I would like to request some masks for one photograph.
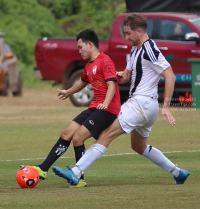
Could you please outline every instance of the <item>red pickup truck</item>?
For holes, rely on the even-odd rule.
[[[188,62],[188,58],[200,58],[200,18],[197,14],[175,13],[158,13],[141,13],[146,17],[148,26],[147,32],[150,38],[155,40],[160,50],[170,63],[176,76],[175,92],[174,97],[184,96],[186,92],[191,92],[191,63]],[[80,77],[86,62],[82,60],[77,48],[76,38],[42,38],[38,40],[35,49],[35,58],[38,66],[35,69],[35,75],[40,75],[40,78],[48,80],[54,80],[63,83],[63,87],[67,88],[74,84]],[[100,39],[100,51],[109,55],[114,62],[118,71],[124,70],[126,66],[126,61],[131,49],[131,43],[125,39],[122,25],[123,19],[131,13],[125,13],[118,16],[115,20],[113,25],[110,39]],[[86,106],[93,99],[93,91],[89,85],[80,92],[73,95],[70,98],[74,105],[79,106]],[[164,79],[161,77],[159,84],[159,100],[161,103],[164,90]],[[128,85],[120,85],[121,96],[128,96]]]

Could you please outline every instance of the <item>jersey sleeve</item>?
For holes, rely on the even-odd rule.
[[[166,69],[170,66],[169,62],[168,62],[158,48],[155,43],[151,40],[152,41],[146,42],[144,44],[144,48],[145,50],[144,55],[144,59],[145,59],[151,62],[149,64],[151,68],[159,74],[160,74]]]
[[[131,60],[130,62],[131,59],[129,55],[127,62],[126,69],[131,70],[129,71],[133,70],[131,68]]]
[[[133,46],[130,52],[130,55],[127,55],[127,62],[126,69],[130,70],[131,72],[132,68],[131,63],[131,58],[133,54],[137,47]]]
[[[102,69],[104,77],[107,83],[107,81],[117,81],[116,70],[114,63],[113,64],[112,60],[108,59],[105,59],[104,62],[103,69]]]
[[[81,79],[84,83],[85,82],[89,83],[89,81],[86,70],[86,66],[85,65],[84,72],[82,74]]]

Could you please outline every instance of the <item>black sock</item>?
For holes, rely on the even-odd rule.
[[[76,161],[76,164],[82,156],[83,156],[85,152],[85,148],[84,144],[79,146],[74,146],[74,149]],[[84,173],[81,177],[81,179],[84,179]]]
[[[60,137],[59,139],[51,150],[49,154],[42,164],[39,165],[40,168],[44,171],[48,171],[51,166],[59,157],[65,153],[71,142],[64,139]]]

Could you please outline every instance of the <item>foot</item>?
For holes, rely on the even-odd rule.
[[[48,172],[41,170],[39,166],[31,166],[33,167],[37,170],[40,177],[40,180],[45,180],[47,176],[47,174]],[[25,167],[25,165],[20,165],[20,168]]]
[[[67,169],[63,169],[59,167],[55,166],[52,169],[54,173],[60,177],[65,178],[68,182],[69,183],[72,185],[76,185],[78,184],[80,180],[73,172],[69,166],[65,166],[67,167]]]
[[[189,175],[189,172],[188,171],[184,169],[180,169],[179,174],[179,176],[178,177],[174,177],[174,178],[176,182],[176,184],[184,184],[184,183]]]
[[[70,188],[78,188],[87,186],[87,184],[85,180],[84,179],[80,179],[79,183],[76,185],[71,185]]]
[[[45,180],[47,176],[48,172],[46,171],[40,170],[42,169],[38,166],[32,166],[38,171],[39,177],[40,175],[40,180]]]

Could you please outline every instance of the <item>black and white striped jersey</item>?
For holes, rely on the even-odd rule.
[[[166,69],[170,66],[170,65],[158,48],[153,40],[149,39],[143,43],[142,47],[139,49],[135,46],[132,47],[129,60],[128,60],[126,68],[132,71],[131,74],[131,82],[129,96],[135,95],[139,95],[148,96],[154,98],[158,98],[158,83],[160,78],[160,74]]]

